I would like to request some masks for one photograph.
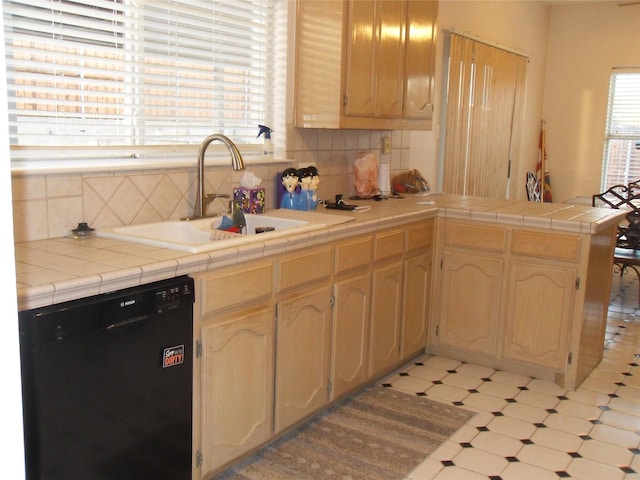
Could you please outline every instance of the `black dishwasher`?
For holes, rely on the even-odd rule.
[[[125,479],[182,480],[191,479],[192,413],[192,385],[193,279],[180,277],[19,313],[26,465],[27,480],[121,480]]]

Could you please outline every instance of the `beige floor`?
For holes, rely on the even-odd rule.
[[[454,404],[479,413],[410,474],[408,480],[454,479],[535,480],[566,478],[604,480],[640,480],[640,310],[638,306],[638,283],[634,275],[623,281],[614,276],[603,361],[578,390],[569,392],[552,383],[440,357],[427,356],[395,373],[383,381],[394,388]]]

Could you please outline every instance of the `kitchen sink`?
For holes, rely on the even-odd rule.
[[[285,218],[263,214],[245,214],[246,225],[242,234],[223,231],[217,229],[223,217],[202,218],[189,221],[167,221],[110,228],[97,230],[97,236],[129,241],[147,245],[195,253],[204,252],[249,243],[259,240],[256,235],[260,235],[260,240],[311,231],[325,227],[325,223],[299,219]],[[256,234],[256,230],[267,230],[263,233]]]

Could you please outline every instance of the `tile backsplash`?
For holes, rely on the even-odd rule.
[[[15,174],[12,179],[14,238],[16,242],[65,236],[80,222],[86,222],[95,229],[181,218],[193,214],[197,185],[197,171],[195,158],[193,167],[93,173],[41,174]],[[391,176],[409,168],[410,131],[326,130],[290,128],[287,134],[287,157],[290,163],[254,164],[247,162],[247,167],[263,180],[262,186],[266,188],[267,208],[276,208],[275,192],[277,173],[289,166],[312,164],[320,170],[320,184],[318,192],[321,199],[333,199],[338,192],[347,195],[353,193],[352,159],[359,150],[371,150],[376,152],[381,163],[390,164]],[[239,182],[243,172],[233,172],[229,166],[206,167],[205,180],[207,192],[230,193]],[[210,211],[226,212],[228,199],[217,199],[211,204]],[[384,136],[391,136],[391,152],[383,155],[381,150],[382,140]]]

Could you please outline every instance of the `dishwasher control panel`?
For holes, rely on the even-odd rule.
[[[186,303],[193,303],[194,301],[193,283],[190,281],[186,281],[178,285],[172,285],[161,289],[157,289],[155,295],[156,307],[158,313],[175,308]]]

